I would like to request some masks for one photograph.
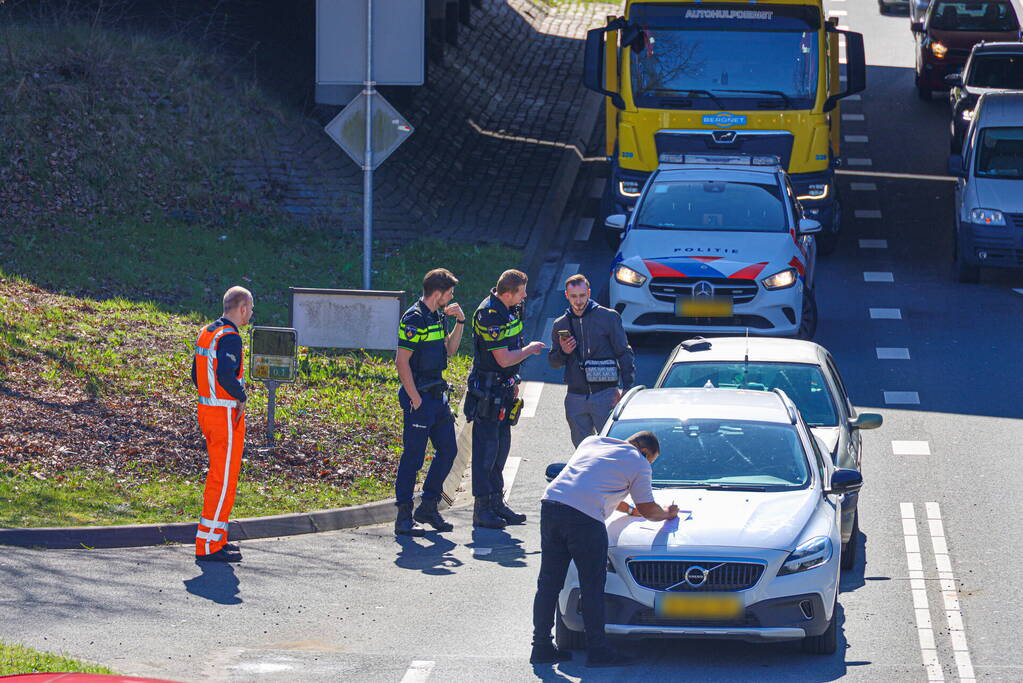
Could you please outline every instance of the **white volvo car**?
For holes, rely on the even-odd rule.
[[[681,164],[663,165],[649,177],[631,215],[608,216],[607,227],[626,230],[610,272],[610,304],[621,315],[626,332],[632,335],[653,332],[750,333],[762,335],[812,337],[817,326],[817,308],[814,292],[816,246],[812,234],[821,231],[819,222],[805,218],[787,175],[770,157],[683,156]]]
[[[656,433],[662,452],[653,466],[654,496],[661,506],[679,505],[679,518],[657,523],[615,512],[607,522],[609,553],[605,590],[607,634],[636,637],[722,638],[764,642],[800,639],[808,652],[833,654],[837,641],[835,613],[839,588],[842,496],[859,490],[863,479],[857,471],[836,468],[784,392],[712,388],[635,389],[622,398],[602,434],[623,439],[644,428]],[[557,646],[578,650],[584,642],[578,578],[573,564],[559,599],[556,638]],[[564,465],[551,464],[546,475],[552,479]]]

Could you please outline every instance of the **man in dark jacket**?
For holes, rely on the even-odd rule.
[[[554,321],[549,362],[552,368],[565,367],[564,376],[568,389],[565,401],[566,418],[569,424],[573,445],[577,447],[587,437],[599,432],[624,391],[632,386],[635,376],[634,353],[628,342],[620,316],[616,311],[596,304],[590,297],[590,284],[583,274],[575,274],[565,281],[565,294],[570,305],[565,314]]]

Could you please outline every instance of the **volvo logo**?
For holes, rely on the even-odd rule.
[[[730,130],[719,130],[717,131],[712,131],[711,134],[712,138],[716,143],[727,144],[733,143],[736,139],[737,135],[736,131]]]
[[[693,288],[693,295],[697,297],[709,297],[713,295],[714,290],[712,285],[706,281],[698,281]]]
[[[709,571],[698,565],[693,565],[687,569],[684,575],[684,582],[693,588],[702,586],[708,580]]]

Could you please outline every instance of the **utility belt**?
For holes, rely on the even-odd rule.
[[[441,401],[445,404],[449,404],[449,395],[450,385],[442,378],[427,379],[419,378],[414,378],[414,382],[417,390],[421,396],[425,395]]]
[[[522,399],[515,397],[515,386],[521,381],[518,375],[504,377],[496,372],[476,372],[469,378],[465,403],[465,414],[468,421],[479,419],[497,421],[506,421],[513,426],[518,422],[523,405]]]

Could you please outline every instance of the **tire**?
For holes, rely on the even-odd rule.
[[[586,648],[585,636],[585,632],[575,631],[568,628],[565,624],[559,606],[557,610],[555,632],[555,645],[558,649],[565,650],[582,650]]]
[[[842,544],[841,551],[841,570],[849,570],[853,569],[858,558],[858,540],[859,536],[858,513],[858,509],[854,514],[854,520],[850,540],[846,543]]]
[[[800,326],[796,336],[800,339],[807,340],[811,340],[816,332],[818,321],[818,310],[815,298],[815,293],[811,290],[805,290],[802,305],[800,320]]]
[[[810,636],[802,639],[802,651],[812,654],[825,655],[831,655],[835,653],[837,649],[837,596],[831,619],[825,632],[817,636]]]
[[[817,243],[818,252],[823,255],[829,255],[834,253],[838,246],[840,232],[841,230],[841,205],[837,201],[833,210],[832,224],[818,233],[815,238]]]

